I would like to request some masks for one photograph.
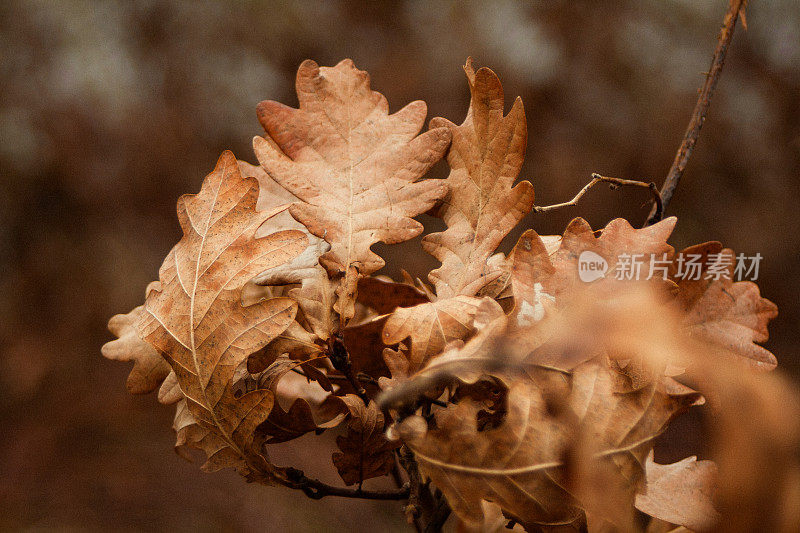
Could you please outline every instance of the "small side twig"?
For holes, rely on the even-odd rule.
[[[571,200],[562,203],[545,206],[533,206],[533,212],[542,213],[551,211],[565,207],[575,206],[580,200],[591,188],[600,183],[607,183],[613,187],[628,186],[648,189],[653,196],[654,202],[654,208],[659,214],[659,218],[663,209],[662,199],[654,182],[649,183],[641,181],[602,176],[596,173],[592,173],[592,180],[579,191]]]
[[[700,131],[705,121],[713,94],[721,74],[728,48],[732,39],[736,23],[740,13],[744,16],[744,9],[748,0],[729,0],[729,5],[720,31],[716,48],[713,55],[711,67],[707,74],[703,85],[699,92],[698,98],[685,134],[677,153],[660,192],[662,200],[662,205],[660,210],[655,205],[652,209],[645,225],[650,225],[660,220],[663,212],[670,202],[691,156],[698,139]]]

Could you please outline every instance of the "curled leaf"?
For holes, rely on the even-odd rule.
[[[261,374],[245,381],[251,385],[244,384],[244,392],[254,389],[270,390],[276,402],[266,420],[257,427],[255,431],[257,440],[266,444],[280,443],[299,437],[306,433],[334,427],[345,418],[339,398],[328,395],[319,385],[310,382],[306,377],[293,373],[292,370],[300,367],[301,363],[293,361],[283,354]]]

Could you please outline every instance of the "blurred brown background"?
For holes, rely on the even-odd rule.
[[[251,138],[260,132],[254,105],[267,98],[295,105],[293,71],[305,57],[329,66],[348,56],[372,75],[373,88],[386,94],[393,112],[416,98],[427,101],[430,114],[461,122],[468,106],[468,88],[460,66],[469,54],[498,73],[509,96],[521,95],[528,116],[529,144],[523,177],[533,181],[540,206],[567,200],[587,181],[590,172],[661,183],[681,139],[716,40],[727,0],[294,2],[54,1],[5,1],[0,4],[0,273],[0,529],[49,528],[160,530],[384,531],[403,527],[396,503],[313,502],[284,490],[247,485],[231,472],[207,476],[172,453],[171,411],[151,397],[129,397],[123,386],[128,367],[101,359],[99,347],[111,337],[104,327],[109,316],[139,305],[165,254],[180,236],[174,207],[179,194],[196,191],[224,148],[252,162]],[[680,218],[673,242],[678,247],[715,238],[740,252],[763,254],[760,288],[781,309],[769,345],[787,372],[800,376],[798,320],[800,316],[797,220],[800,180],[800,4],[794,0],[752,0],[747,12],[749,31],[737,28],[727,64],[698,147],[669,212]],[[639,225],[646,215],[642,191],[612,191],[598,187],[577,207],[524,220],[541,233],[560,233],[570,218],[581,214],[597,227],[620,215]],[[386,253],[420,276],[435,264],[413,241]]]

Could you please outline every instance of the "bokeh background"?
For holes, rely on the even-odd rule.
[[[101,359],[99,346],[112,338],[104,327],[109,316],[138,306],[163,257],[180,236],[174,206],[179,194],[196,191],[224,148],[252,162],[251,138],[260,132],[254,105],[267,98],[297,105],[292,86],[296,67],[307,57],[329,66],[348,56],[371,73],[374,88],[386,94],[393,112],[414,99],[426,100],[430,114],[461,122],[468,106],[468,89],[461,67],[468,54],[495,70],[505,85],[508,102],[520,94],[528,117],[529,142],[523,177],[533,182],[539,206],[568,200],[588,181],[590,172],[661,183],[681,139],[710,59],[727,0],[293,2],[237,1],[4,1],[0,5],[0,422],[0,529],[193,530],[351,531],[404,530],[397,503],[313,502],[286,490],[248,486],[232,472],[207,475],[172,454],[171,410],[150,397],[131,397],[124,390],[127,366]],[[800,376],[798,217],[800,189],[800,4],[794,0],[752,0],[747,12],[749,31],[737,28],[724,73],[696,152],[668,212],[680,218],[673,242],[678,247],[715,238],[739,252],[764,255],[759,282],[763,293],[780,306],[768,347],[776,353],[785,372]],[[639,225],[646,215],[645,192],[595,188],[577,208],[527,218],[522,225],[546,234],[560,233],[572,216],[584,216],[596,227],[619,215]],[[400,266],[419,276],[435,265],[414,240],[384,252]],[[299,453],[291,446],[284,454],[288,461]],[[440,165],[433,174],[442,178],[447,169]],[[671,437],[681,442],[680,427]]]

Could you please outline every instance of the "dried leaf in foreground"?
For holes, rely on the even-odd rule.
[[[565,460],[578,452],[577,445],[584,439],[590,439],[592,450],[590,461],[602,463],[624,481],[631,508],[636,490],[644,477],[643,464],[656,436],[660,434],[671,419],[697,401],[697,394],[671,394],[658,384],[625,394],[616,392],[614,371],[598,362],[588,362],[568,374],[541,367],[526,368],[526,376],[505,379],[508,384],[507,412],[499,426],[480,429],[481,404],[466,400],[437,413],[435,429],[418,416],[407,418],[398,427],[398,435],[414,451],[420,470],[444,493],[454,512],[463,520],[474,524],[482,520],[482,500],[492,501],[500,505],[506,515],[532,530],[570,524],[580,527],[585,521],[585,504],[573,495],[579,494],[578,482],[566,474],[573,469]]]
[[[291,260],[307,247],[307,239],[302,232],[291,230],[256,239],[254,234],[271,214],[255,212],[259,188],[255,178],[242,178],[232,152],[224,152],[197,195],[184,195],[178,203],[178,213],[184,236],[166,258],[159,273],[161,288],[150,293],[145,304],[146,313],[139,325],[140,335],[162,353],[174,371],[192,417],[208,435],[200,440],[208,456],[207,468],[233,467],[248,475],[263,474],[271,476],[274,470],[251,446],[254,430],[269,414],[273,404],[273,394],[267,390],[256,390],[236,399],[231,388],[234,371],[252,353],[263,347],[290,324],[296,314],[296,304],[287,298],[274,298],[246,307],[241,305],[241,291],[246,282],[260,272]]]

